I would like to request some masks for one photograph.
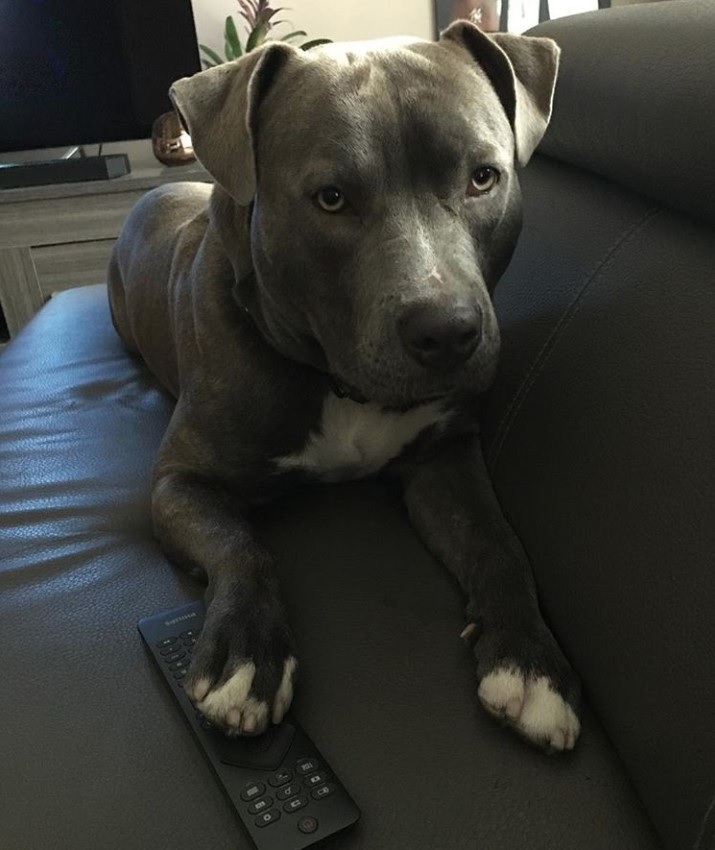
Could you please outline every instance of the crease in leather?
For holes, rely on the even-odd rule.
[[[621,233],[589,272],[564,311],[561,317],[538,352],[515,393],[497,427],[493,441],[487,453],[487,465],[491,472],[495,472],[505,443],[520,411],[533,386],[565,331],[578,312],[583,298],[602,271],[617,253],[619,249],[664,208],[660,204],[649,208],[641,217]]]
[[[715,790],[709,805],[705,812],[699,832],[693,845],[693,850],[710,850],[710,848],[715,848],[715,840],[711,842],[708,849],[702,842],[705,837],[706,839],[706,831],[710,822],[711,824],[711,817],[715,809]]]

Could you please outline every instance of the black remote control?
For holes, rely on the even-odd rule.
[[[259,850],[302,850],[357,822],[360,811],[307,735],[291,716],[257,737],[229,737],[212,727],[189,700],[182,687],[182,681],[190,660],[192,647],[203,625],[205,610],[203,602],[196,602],[138,621],[140,633],[184,713],[197,739],[251,838]]]

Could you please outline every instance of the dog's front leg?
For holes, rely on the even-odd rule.
[[[420,458],[398,470],[403,481],[405,499],[411,521],[433,553],[456,575],[468,598],[467,613],[470,622],[462,634],[477,659],[478,697],[487,711],[499,717],[532,742],[553,750],[572,749],[580,731],[578,712],[580,690],[578,680],[540,614],[532,572],[521,543],[503,515],[489,478],[477,436],[459,437],[429,458]]]
[[[291,636],[287,626],[271,556],[254,540],[248,525],[241,515],[243,504],[218,484],[186,471],[161,473],[157,471],[152,496],[152,507],[155,531],[169,557],[180,565],[208,579],[206,623],[195,646],[184,688],[187,694],[209,720],[227,733],[252,735],[264,732],[270,722],[279,723],[291,703],[297,666]]]

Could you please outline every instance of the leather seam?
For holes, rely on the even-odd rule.
[[[584,281],[570,302],[559,320],[536,355],[524,378],[512,398],[497,428],[494,440],[487,455],[487,464],[491,472],[495,471],[503,447],[514,423],[532,387],[543,370],[562,336],[581,307],[583,297],[604,268],[613,258],[621,247],[631,238],[652,218],[662,210],[662,206],[650,207],[636,222],[621,233],[585,277]]]
[[[698,834],[693,845],[693,850],[701,850],[702,841],[705,835],[708,824],[715,808],[715,792],[705,813]]]

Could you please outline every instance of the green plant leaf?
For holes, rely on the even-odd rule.
[[[320,38],[308,41],[301,45],[301,49],[306,50],[316,47],[320,45],[332,43],[331,39]]]
[[[208,61],[206,58],[202,58],[202,62],[206,63],[210,60],[209,68],[218,64],[222,64],[224,60],[219,56],[219,54],[206,45],[200,44],[200,49],[205,53],[208,58]]]
[[[284,41],[289,41],[295,38],[308,36],[306,31],[298,30],[281,37],[279,40]]]
[[[265,40],[270,28],[270,24],[260,24],[252,30],[248,37],[246,44],[246,53],[261,45]]]
[[[215,63],[214,63],[204,58],[201,59],[202,65],[202,69],[205,70],[216,66]]]
[[[235,59],[240,58],[243,54],[241,44],[233,17],[229,15],[226,19],[225,26],[225,36],[227,59],[230,47],[231,59]]]

